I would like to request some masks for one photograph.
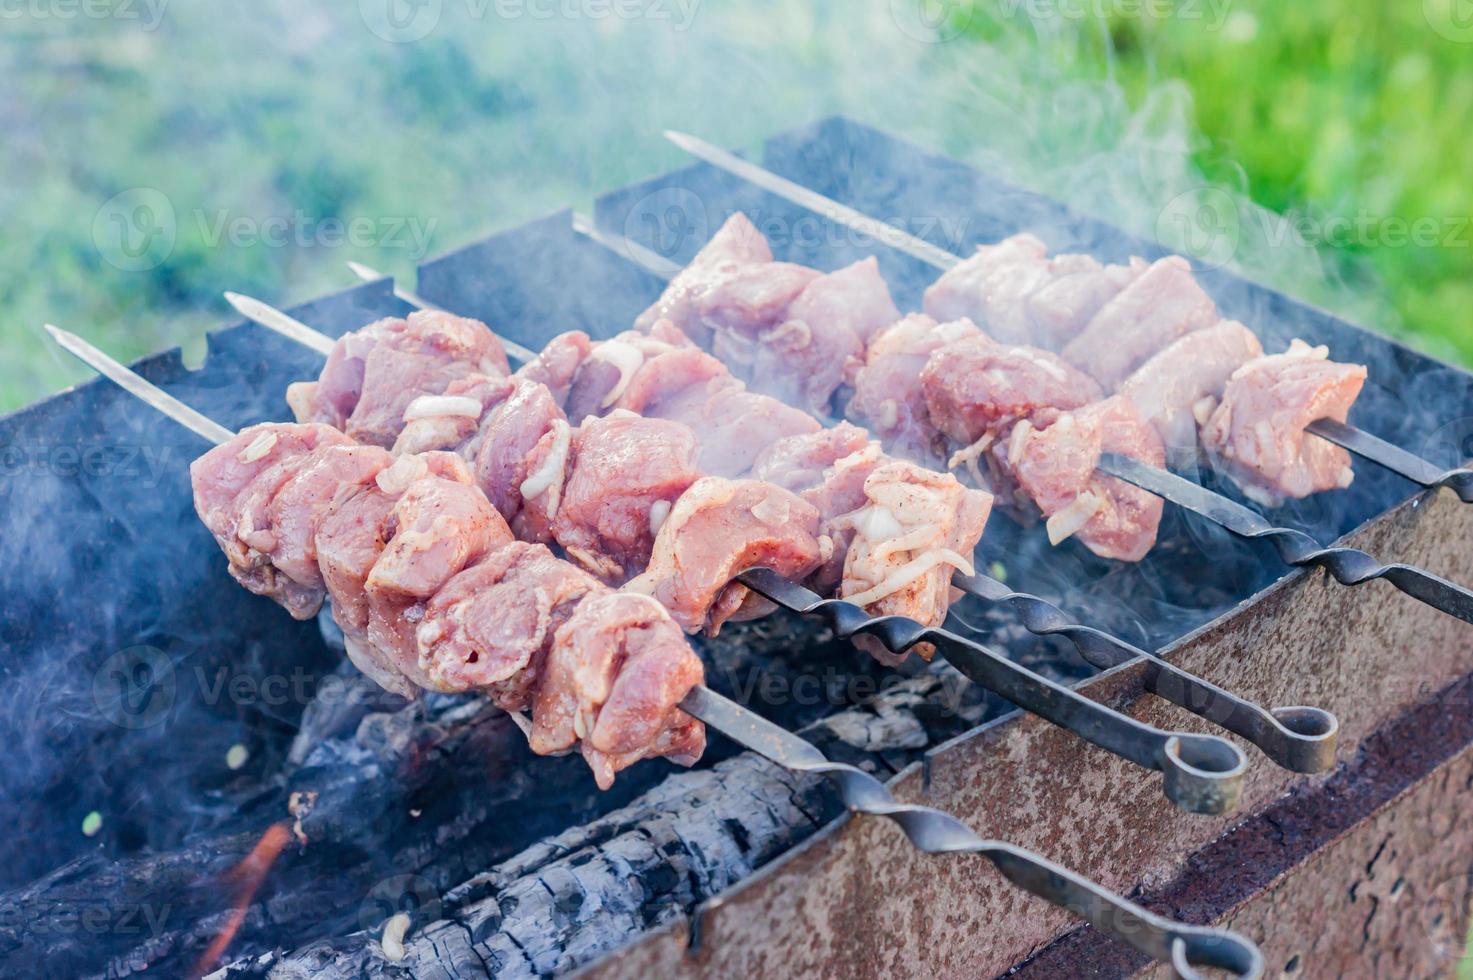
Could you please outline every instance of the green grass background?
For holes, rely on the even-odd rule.
[[[685,128],[727,145],[753,146],[767,133],[840,110],[970,160],[1150,235],[1160,229],[1163,203],[1208,185],[1231,196],[1244,224],[1234,263],[1244,272],[1449,358],[1473,360],[1473,9],[1466,0],[1304,0],[1183,0],[1163,6],[1147,0],[818,0],[643,0],[645,17],[594,16],[599,0],[555,0],[550,18],[468,0],[444,0],[435,30],[415,43],[391,44],[371,32],[354,2],[260,0],[247,4],[168,1],[154,27],[142,2],[112,2],[109,16],[80,16],[60,0],[38,0],[0,15],[0,411],[17,407],[86,376],[45,344],[39,324],[51,319],[128,358],[179,343],[197,357],[203,332],[228,320],[220,290],[237,288],[286,304],[350,282],[343,262],[357,258],[408,276],[420,254],[396,241],[278,246],[212,233],[217,222],[304,218],[309,233],[328,220],[414,221],[431,230],[431,254],[683,162],[657,135],[663,127]],[[136,186],[159,191],[175,212],[175,244],[154,268],[129,272],[110,263],[93,226],[106,200]],[[1401,242],[1392,229],[1418,222],[1438,230],[1436,242]],[[1369,229],[1327,243],[1319,231],[1340,217]]]
[[[591,16],[600,0],[549,0],[554,17],[504,16],[497,0],[445,0],[435,31],[418,43],[390,44],[366,29],[357,4],[263,0],[245,6],[171,1],[150,30],[141,0],[114,3],[114,17],[62,16],[63,0],[40,0],[0,18],[0,166],[0,409],[18,406],[85,376],[44,344],[38,326],[49,318],[131,357],[177,343],[198,352],[203,331],[228,318],[219,291],[234,287],[287,303],[347,283],[344,260],[359,258],[408,275],[418,254],[396,241],[277,246],[211,232],[219,221],[305,218],[308,233],[329,219],[415,220],[432,231],[433,253],[682,161],[657,133],[675,125],[728,144],[750,146],[771,130],[842,110],[974,161],[1149,234],[1159,230],[1162,203],[1204,184],[1232,193],[1246,219],[1235,262],[1243,271],[1450,358],[1473,358],[1473,180],[1473,25],[1453,18],[1469,0],[1277,4],[1261,0],[1072,0],[832,1],[798,5],[771,0],[643,0],[648,17]],[[140,185],[161,191],[176,212],[177,240],[161,265],[133,273],[109,264],[93,233],[100,206],[115,194]],[[1444,241],[1422,246],[1393,240],[1384,222],[1433,221]],[[1324,244],[1313,230],[1335,215],[1372,222],[1370,232]],[[940,27],[924,42],[918,10]]]

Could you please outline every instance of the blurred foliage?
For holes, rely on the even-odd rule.
[[[578,0],[542,5],[556,16],[504,19],[489,4],[444,0],[439,26],[421,41],[391,44],[366,28],[358,3],[263,0],[247,5],[164,3],[156,26],[138,20],[148,3],[117,4],[115,18],[65,16],[58,0],[35,0],[0,19],[0,161],[8,178],[0,187],[0,410],[22,404],[86,374],[47,347],[38,327],[47,319],[83,333],[129,358],[178,343],[198,354],[202,333],[227,319],[221,289],[247,290],[284,305],[349,283],[348,258],[411,276],[416,260],[684,161],[657,136],[663,126],[686,128],[726,144],[751,146],[770,132],[840,110],[970,160],[1151,235],[1167,198],[1209,180],[1242,199],[1315,219],[1357,215],[1453,223],[1470,215],[1467,163],[1473,156],[1473,48],[1430,27],[1438,0],[1417,4],[1180,0],[1178,16],[1145,17],[1146,0],[993,0],[947,5],[951,22],[927,21],[938,0],[815,0],[811,3],[645,0],[651,17],[589,17]],[[1244,248],[1242,271],[1441,352],[1473,357],[1473,231],[1463,225],[1461,245],[1394,246],[1382,232],[1324,250],[1313,234]],[[128,272],[109,245],[105,201],[136,187],[151,188],[174,218],[175,239],[155,266]],[[372,230],[343,243],[341,230],[356,220]],[[274,226],[286,242],[261,240]]]
[[[1170,0],[1163,9],[1143,0],[984,0],[955,11],[972,36],[990,41],[1016,36],[1020,20],[1046,44],[1067,37],[1066,54],[1115,78],[1130,101],[1139,104],[1168,79],[1181,80],[1192,93],[1194,126],[1203,136],[1193,155],[1209,182],[1243,190],[1253,201],[1288,217],[1287,234],[1324,247],[1347,274],[1364,257],[1388,298],[1394,321],[1373,324],[1446,356],[1473,361],[1473,183],[1467,175],[1473,156],[1473,105],[1473,20],[1463,0],[1387,4],[1368,0],[1287,4],[1263,0]],[[1087,12],[1084,16],[1038,17],[1049,10]],[[1137,11],[1174,10],[1171,16],[1137,15]]]

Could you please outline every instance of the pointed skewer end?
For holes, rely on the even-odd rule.
[[[347,264],[351,271],[361,279],[366,282],[370,282],[388,278],[385,274],[365,264],[354,261],[348,261]]]

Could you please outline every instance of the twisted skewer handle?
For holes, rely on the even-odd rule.
[[[1265,964],[1256,946],[1232,931],[1181,924],[1159,916],[1034,853],[1000,841],[984,839],[955,817],[934,808],[898,802],[881,781],[854,766],[830,761],[812,744],[703,687],[696,689],[681,702],[682,709],[718,729],[736,734],[737,740],[787,769],[828,776],[836,783],[842,800],[851,811],[892,820],[916,848],[928,854],[975,853],[986,857],[1011,882],[1050,903],[1067,910],[1152,958],[1171,964],[1182,977],[1196,978],[1194,967],[1215,967],[1245,978],[1259,978]]]
[[[945,629],[925,626],[915,620],[898,616],[873,617],[852,602],[824,598],[767,568],[745,570],[736,580],[793,613],[823,616],[841,639],[861,634],[877,638],[890,652],[903,653],[920,643],[932,643],[960,672],[979,685],[1113,753],[1139,765],[1164,773],[1164,792],[1172,802],[1188,811],[1209,814],[1226,813],[1237,804],[1247,760],[1238,746],[1218,736],[1163,731],[1122,714],[1042,676],[984,646]]]
[[[1382,578],[1404,593],[1465,622],[1473,623],[1473,592],[1418,567],[1402,564],[1383,564],[1362,550],[1346,547],[1323,547],[1305,532],[1272,525],[1255,511],[1186,479],[1128,457],[1106,453],[1099,462],[1100,471],[1124,480],[1220,525],[1243,538],[1270,541],[1286,563],[1297,567],[1311,566],[1324,567],[1336,581],[1349,587]]]
[[[1318,773],[1333,768],[1339,726],[1335,715],[1320,708],[1297,706],[1265,709],[1116,636],[1072,621],[1060,608],[1036,595],[1011,591],[998,580],[982,575],[967,576],[959,573],[953,577],[953,584],[976,596],[1008,607],[1029,631],[1038,635],[1059,635],[1071,641],[1085,660],[1103,670],[1137,659],[1144,661],[1146,689],[1253,743],[1278,765],[1295,772]]]

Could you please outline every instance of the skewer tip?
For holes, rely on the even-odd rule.
[[[352,272],[364,281],[369,282],[387,278],[385,274],[365,264],[350,260],[346,263]]]

